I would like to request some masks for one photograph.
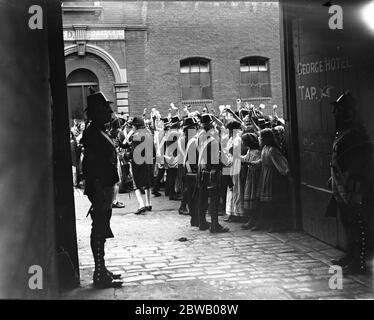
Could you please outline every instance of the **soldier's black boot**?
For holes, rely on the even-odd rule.
[[[343,267],[343,274],[347,275],[351,275],[356,274],[365,273],[367,270],[365,255],[366,251],[365,245],[366,237],[365,239],[365,234],[363,234],[363,239],[356,241],[354,249],[354,253],[352,258],[350,262]]]
[[[213,233],[222,233],[229,232],[229,228],[226,228],[220,225],[218,221],[218,213],[216,214],[211,215],[211,221],[210,232]]]
[[[332,260],[331,262],[333,265],[337,265],[343,267],[344,267],[349,264],[352,260],[353,259],[354,245],[351,244],[350,246],[349,244],[346,254],[344,254],[342,258]]]
[[[186,191],[183,191],[182,194],[181,204],[179,209],[178,211],[180,215],[190,215],[190,213],[187,208],[187,196]]]
[[[93,277],[93,284],[96,289],[114,288],[118,288],[122,286],[123,282],[115,280],[121,275],[116,275],[108,271],[105,266],[104,254],[104,246],[105,240],[101,239],[93,238],[95,239],[91,239],[91,248],[93,253],[95,264],[95,269]]]
[[[343,266],[343,274],[347,275],[351,275],[364,273],[367,271],[366,262],[364,254],[360,254],[360,256],[356,257],[354,257],[352,261],[347,264],[348,265]]]
[[[114,280],[118,280],[122,278],[121,274],[116,274],[110,271],[106,268],[105,268],[108,275]]]
[[[204,204],[202,200],[204,198],[200,195],[199,194],[199,199],[197,211],[198,211],[197,215],[198,221],[199,230],[204,231],[210,228],[210,224],[206,219],[206,212],[204,208]]]

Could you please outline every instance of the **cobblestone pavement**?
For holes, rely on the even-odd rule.
[[[106,241],[106,262],[110,270],[122,274],[125,282],[123,288],[117,289],[95,290],[92,286],[92,277],[94,265],[89,245],[90,219],[85,217],[90,205],[86,197],[76,191],[77,228],[81,277],[81,287],[62,294],[62,299],[161,299],[165,300],[186,299],[374,299],[372,280],[368,276],[344,277],[342,290],[331,290],[328,285],[330,260],[341,255],[340,251],[303,233],[272,234],[240,230],[240,223],[229,223],[231,233],[221,234],[212,234],[189,226],[189,217],[179,215],[177,211],[179,202],[169,200],[163,197],[152,198],[154,211],[138,216],[133,214],[136,210],[136,199],[134,195],[122,194],[117,198],[126,203],[126,208],[113,210],[112,228],[116,238]],[[183,242],[178,240],[183,237],[188,239]]]

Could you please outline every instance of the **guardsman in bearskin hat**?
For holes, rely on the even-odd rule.
[[[198,175],[199,195],[198,206],[199,228],[201,230],[205,230],[209,228],[212,233],[228,232],[230,230],[221,226],[218,221],[218,210],[220,179],[221,174],[219,133],[214,127],[214,117],[210,114],[203,114],[200,120],[202,129],[198,137],[198,150],[199,154],[198,161]],[[211,216],[211,225],[206,220],[206,210]]]
[[[343,226],[347,239],[348,249],[345,256],[338,260],[331,261],[333,263],[342,266],[345,273],[360,273],[365,271],[366,267],[365,257],[367,241],[367,231],[366,218],[363,213],[363,209],[365,205],[367,189],[368,184],[365,178],[368,174],[369,170],[368,166],[370,154],[366,136],[362,129],[355,125],[355,101],[350,93],[347,92],[342,95],[332,104],[334,108],[333,111],[335,117],[336,133],[333,145],[331,164],[331,176],[330,181],[333,194],[328,207],[327,216],[339,216]]]
[[[115,185],[119,180],[117,169],[117,155],[115,145],[105,131],[105,125],[111,122],[113,112],[110,103],[102,93],[98,92],[87,97],[87,102],[88,106],[86,110],[87,117],[90,122],[88,126],[84,131],[82,141],[84,148],[83,173],[86,181],[85,193],[88,197],[92,205],[89,212],[92,218],[91,247],[95,264],[95,269],[93,277],[94,287],[99,289],[112,287],[116,288],[121,286],[122,282],[116,280],[121,277],[112,273],[106,269],[104,257],[104,246],[106,239],[114,237],[110,226],[110,221],[112,213],[112,203]]]

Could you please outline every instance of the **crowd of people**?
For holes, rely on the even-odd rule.
[[[112,208],[124,208],[125,204],[117,201],[118,192],[130,192],[134,189],[139,208],[133,213],[140,215],[152,210],[151,193],[155,197],[161,196],[160,190],[163,180],[165,185],[165,195],[171,201],[180,201],[179,214],[190,215],[190,226],[216,233],[230,232],[228,228],[219,223],[219,215],[225,215],[225,221],[242,223],[242,229],[261,230],[269,232],[281,232],[291,229],[288,188],[291,176],[287,156],[284,120],[277,115],[277,106],[273,106],[273,115],[263,114],[264,105],[254,106],[237,100],[236,111],[229,105],[219,105],[219,111],[206,107],[200,112],[188,106],[181,110],[172,104],[167,116],[163,117],[154,106],[148,117],[146,108],[141,116],[129,117],[115,116],[105,95],[99,92],[88,96],[87,120],[83,122],[74,121],[71,131],[71,139],[74,179],[75,186],[80,187],[83,181],[85,192],[92,205],[89,211],[92,219],[91,246],[95,262],[94,283],[95,288],[119,287],[123,284],[119,276],[106,269],[104,258],[104,246],[106,239],[114,237],[110,225]],[[332,177],[331,181],[333,196],[328,208],[328,216],[340,215],[348,240],[349,250],[343,258],[334,262],[353,272],[365,270],[366,226],[363,211],[367,191],[360,187],[365,179],[356,172],[362,172],[365,165],[350,146],[363,146],[357,141],[364,139],[354,125],[352,101],[349,94],[344,94],[334,104],[337,135],[334,144],[332,159]],[[207,213],[211,217],[209,223],[206,217]]]
[[[172,104],[168,114],[163,117],[155,106],[148,115],[146,108],[141,116],[127,118],[120,114],[114,116],[106,130],[117,151],[117,168],[120,182],[116,183],[112,204],[112,208],[124,208],[125,204],[117,200],[117,192],[129,192],[134,189],[139,208],[134,214],[140,214],[152,210],[151,192],[155,198],[161,196],[160,189],[164,184],[164,194],[172,201],[180,201],[179,214],[191,216],[191,225],[204,230],[210,228],[212,232],[227,232],[228,228],[221,227],[218,223],[218,219],[213,218],[211,226],[205,219],[206,210],[212,216],[224,215],[227,222],[242,222],[242,229],[265,230],[270,232],[281,231],[289,227],[287,214],[288,194],[288,178],[289,170],[284,139],[284,120],[277,116],[277,106],[273,106],[272,115],[263,115],[264,105],[255,106],[243,103],[238,98],[235,110],[229,105],[219,106],[218,111],[209,109],[205,106],[201,113],[188,105],[181,110]],[[79,187],[82,182],[82,165],[83,147],[81,140],[86,123],[74,120],[71,135],[74,181],[74,185]],[[140,164],[134,160],[134,151],[143,141],[148,141],[152,146],[150,161]],[[216,160],[210,158],[210,150],[215,150]],[[193,148],[196,153],[191,161],[191,152]],[[208,179],[204,177],[204,172],[210,173]]]

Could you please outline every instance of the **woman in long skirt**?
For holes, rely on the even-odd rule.
[[[261,214],[256,223],[256,225],[252,230],[266,229],[270,232],[275,232],[282,229],[286,217],[282,211],[288,200],[288,181],[287,176],[289,173],[289,168],[287,159],[282,155],[275,142],[273,133],[271,129],[263,129],[260,134],[260,146],[262,147],[261,156],[261,169],[257,194],[260,202],[261,210]],[[258,163],[260,161],[256,161],[254,164]]]
[[[258,187],[261,169],[261,164],[259,160],[261,159],[261,153],[259,144],[259,140],[257,135],[253,133],[245,133],[242,137],[243,144],[248,150],[247,154],[242,157],[242,162],[247,163],[248,167],[244,187],[244,208],[248,216],[248,221],[242,227],[242,229],[250,229],[254,226],[256,221],[259,214],[258,199],[257,191]]]

